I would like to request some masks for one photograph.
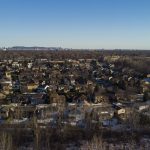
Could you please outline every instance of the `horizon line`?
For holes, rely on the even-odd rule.
[[[71,47],[67,48],[68,47],[64,48],[66,47],[56,46],[4,46],[0,47],[1,50],[8,50],[12,48],[49,48],[53,49],[52,48],[56,49],[69,50],[146,50],[150,51],[150,49],[146,49],[142,48],[144,49],[139,48],[141,49],[137,48],[69,48]],[[37,50],[41,50],[39,49],[37,49]],[[34,49],[32,49],[34,50],[36,50]]]

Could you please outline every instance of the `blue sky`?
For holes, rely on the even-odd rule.
[[[0,46],[17,46],[15,45],[24,46],[58,46],[70,48],[103,48],[108,49],[112,48],[143,49],[150,49],[150,0],[0,0]]]

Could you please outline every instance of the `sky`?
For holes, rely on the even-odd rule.
[[[109,49],[150,49],[150,0],[0,0],[0,47],[23,46],[47,46],[52,47],[75,48],[89,48],[96,49],[100,48]]]

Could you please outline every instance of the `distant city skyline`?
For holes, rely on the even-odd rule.
[[[25,46],[57,47],[79,49],[145,49],[150,50],[150,10],[149,8],[150,4],[150,0],[21,0],[12,0],[14,1],[6,0],[0,0],[0,17],[1,21],[0,26],[0,47]]]

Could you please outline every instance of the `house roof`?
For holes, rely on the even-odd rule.
[[[143,79],[143,81],[148,82],[150,83],[150,78],[147,78]]]

